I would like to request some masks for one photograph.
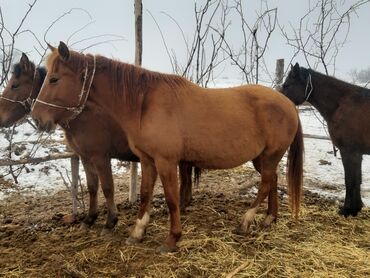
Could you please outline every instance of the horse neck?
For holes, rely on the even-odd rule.
[[[312,83],[313,89],[310,97],[308,100],[320,113],[327,122],[335,112],[339,106],[342,99],[345,95],[346,88],[345,84],[349,85],[349,84],[331,77],[312,71],[310,71],[312,78]]]
[[[122,97],[114,93],[109,80],[104,74],[97,74],[94,80],[92,88],[88,101],[93,101],[95,106],[96,105],[101,108],[102,112],[108,115],[113,119],[116,120],[125,131],[130,131],[131,127],[139,122],[140,116],[138,113],[133,113],[127,104]]]

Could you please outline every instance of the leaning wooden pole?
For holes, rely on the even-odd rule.
[[[142,60],[142,0],[135,0],[134,6],[135,22],[135,65],[141,66]],[[136,202],[137,200],[137,193],[138,167],[138,163],[136,162],[132,162],[131,165],[130,179],[129,196],[129,201],[132,202]]]
[[[275,89],[279,89],[281,86],[283,82],[284,74],[284,59],[277,59],[276,63],[275,80]]]

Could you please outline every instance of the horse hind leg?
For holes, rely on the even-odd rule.
[[[190,163],[186,162],[180,162],[179,164],[180,182],[181,180],[180,189],[180,208],[181,212],[185,212],[186,207],[189,206],[192,200],[192,166]]]
[[[83,158],[81,158],[82,164],[83,165],[86,176],[87,185],[89,194],[89,208],[88,213],[84,219],[81,226],[81,229],[86,229],[93,225],[97,218],[98,213],[97,210],[97,196],[99,181],[98,176],[96,172],[95,166],[87,160]]]
[[[114,199],[114,188],[112,171],[111,167],[110,158],[105,156],[93,157],[92,161],[94,164],[98,174],[101,184],[102,190],[106,200],[107,210],[107,218],[106,223],[101,233],[103,235],[110,233],[116,225],[118,221],[117,214],[117,210]]]
[[[361,198],[361,185],[362,181],[361,172],[362,158],[362,154],[348,151],[340,149],[342,161],[344,167],[346,191],[344,205],[339,211],[339,215],[340,214],[346,217],[350,215],[357,216],[358,212],[361,211],[363,205]]]
[[[273,222],[276,222],[278,209],[277,188],[277,176],[276,174],[270,186],[270,190],[268,196],[268,209],[266,217],[263,223],[264,228],[265,227],[269,227]],[[255,169],[260,173],[261,173],[261,161],[260,156],[258,157],[252,161]]]
[[[257,210],[259,206],[268,195],[269,199],[267,215],[264,222],[264,225],[269,225],[276,220],[277,216],[277,192],[275,192],[277,189],[277,178],[276,169],[282,155],[272,155],[268,156],[264,153],[258,160],[254,159],[253,163],[256,169],[256,170],[260,170],[261,176],[261,181],[259,189],[256,198],[250,207],[244,215],[240,224],[237,229],[237,233],[244,234],[248,232],[249,228],[253,221],[255,217]]]
[[[268,205],[267,214],[262,224],[264,227],[268,227],[274,222],[276,222],[277,218],[278,210],[278,206],[277,187],[277,176],[276,171],[272,181],[271,182],[270,189],[268,197]]]
[[[144,235],[150,219],[150,206],[153,194],[154,187],[157,176],[157,172],[153,161],[147,158],[141,157],[141,167],[142,177],[140,193],[140,206],[137,219],[128,239],[126,240],[126,244],[130,244],[129,245],[138,243],[142,241]]]

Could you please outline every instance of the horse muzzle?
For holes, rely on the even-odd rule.
[[[1,118],[0,119],[0,128],[7,128],[11,126],[12,126],[13,122],[12,121],[8,119],[9,120],[5,120]]]
[[[55,130],[56,126],[56,124],[54,122],[50,121],[42,122],[41,120],[35,119],[34,118],[34,122],[38,130],[47,132],[49,133]]]

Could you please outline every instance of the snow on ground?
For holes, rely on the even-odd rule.
[[[305,138],[305,163],[304,168],[305,188],[323,195],[343,199],[344,197],[344,172],[339,153],[338,151],[336,158],[333,153],[333,147],[331,141],[325,140]],[[69,181],[67,173],[70,169],[70,159],[62,159],[60,160],[47,162],[36,165],[27,165],[22,171],[18,178],[19,185],[13,186],[7,186],[6,181],[13,181],[12,177],[8,174],[10,167],[0,167],[0,175],[4,176],[0,181],[0,200],[11,192],[18,191],[31,194],[35,192],[49,194],[58,190],[66,188],[62,179]],[[31,153],[36,157],[45,156],[52,153],[64,152],[66,149],[62,141],[64,137],[62,130],[58,130],[51,135],[42,135],[44,143],[35,145],[24,142],[35,141],[40,135],[33,128],[30,124],[26,122],[16,128],[17,134],[14,135],[13,142],[19,142],[17,150],[12,153],[12,159],[19,159],[27,156]],[[320,114],[312,108],[308,107],[301,107],[300,114],[304,133],[327,136]],[[366,206],[370,206],[370,171],[370,160],[369,156],[364,156],[363,165],[363,179],[362,192],[363,200]],[[7,158],[9,152],[6,149],[9,145],[4,133],[0,134],[0,158]],[[231,87],[241,82],[239,81],[226,79],[212,85],[216,87]],[[120,167],[117,161],[113,160],[113,168],[115,173],[126,171],[125,167]],[[84,175],[82,167],[80,165],[80,176],[84,184]],[[17,169],[18,165],[12,168]]]

